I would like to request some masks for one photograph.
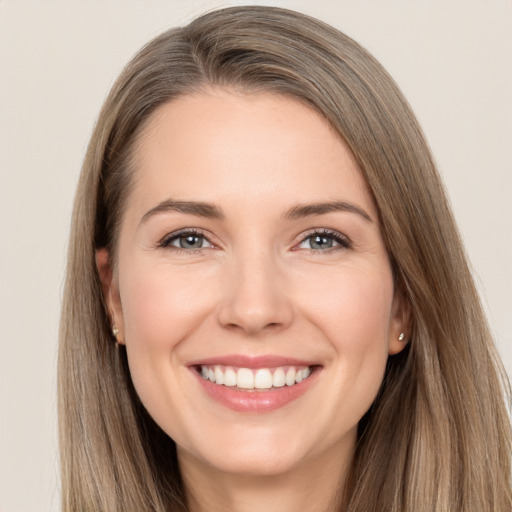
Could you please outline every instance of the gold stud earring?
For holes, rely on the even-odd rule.
[[[401,332],[398,338],[399,341],[403,341],[405,337],[405,335],[402,331],[402,334]]]
[[[114,337],[116,340],[116,344],[119,344],[118,335],[120,331],[116,327],[114,324],[112,327],[112,333]]]

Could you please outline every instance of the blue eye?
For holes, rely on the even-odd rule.
[[[191,231],[187,231],[169,236],[161,242],[161,247],[171,247],[184,250],[195,250],[212,247],[212,244],[207,240],[205,236],[199,233]]]
[[[348,239],[339,233],[331,231],[323,230],[324,231],[311,233],[305,237],[299,245],[299,249],[307,249],[318,252],[328,252],[329,250],[333,250],[337,248],[346,248],[350,247],[350,243]]]

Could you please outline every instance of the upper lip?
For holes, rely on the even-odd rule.
[[[269,355],[253,356],[236,354],[219,356],[195,360],[188,363],[188,366],[212,366],[217,365],[238,367],[239,368],[271,368],[285,366],[314,366],[319,364],[316,362],[275,355]]]

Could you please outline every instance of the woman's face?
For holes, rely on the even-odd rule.
[[[401,350],[402,304],[394,289],[392,272],[380,231],[376,209],[351,152],[318,113],[295,100],[273,94],[241,94],[220,88],[174,100],[156,111],[136,145],[134,184],[127,202],[120,231],[118,259],[111,282],[105,269],[106,253],[100,250],[98,260],[114,319],[126,348],[133,382],[144,406],[163,430],[177,442],[180,460],[228,472],[251,474],[279,474],[303,465],[349,458],[355,444],[357,423],[373,402],[381,383],[388,354]]]

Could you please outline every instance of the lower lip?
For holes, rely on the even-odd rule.
[[[257,413],[274,411],[286,405],[302,396],[307,391],[317,378],[318,369],[315,369],[308,378],[292,386],[285,386],[268,390],[240,391],[228,386],[215,384],[208,380],[203,378],[196,370],[192,369],[200,384],[209,396],[226,407],[238,412],[252,412]]]

